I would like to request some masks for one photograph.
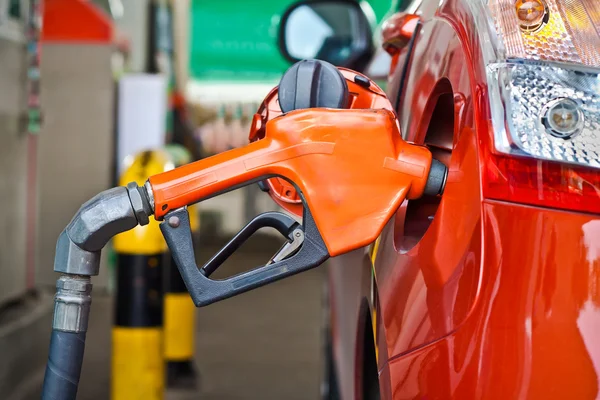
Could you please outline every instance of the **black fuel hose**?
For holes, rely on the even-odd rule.
[[[86,332],[66,332],[53,329],[51,339],[49,353],[45,374],[43,388],[42,400],[75,400],[76,398],[82,365],[85,346]]]
[[[92,285],[89,277],[65,274],[58,279],[56,285],[57,291],[54,298],[55,304],[51,337],[42,393],[42,400],[76,400],[77,393],[82,366],[85,346],[87,328],[90,310]]]

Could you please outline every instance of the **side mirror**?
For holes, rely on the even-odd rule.
[[[289,61],[294,62],[304,59],[320,59],[335,65],[349,68],[359,71],[364,69],[373,53],[372,33],[369,22],[358,2],[346,0],[316,0],[296,3],[286,10],[281,20],[279,34],[279,46],[282,53]]]

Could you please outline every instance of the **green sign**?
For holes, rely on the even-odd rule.
[[[247,81],[261,82],[278,80],[290,64],[281,54],[277,43],[280,17],[297,0],[233,0],[221,1],[191,0],[190,77],[197,81]],[[392,6],[393,0],[369,0],[364,6],[372,9],[374,18],[373,26],[380,22]]]

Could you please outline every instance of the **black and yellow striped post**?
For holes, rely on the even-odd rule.
[[[111,396],[112,400],[163,400],[165,376],[163,346],[163,270],[169,261],[168,249],[158,226],[158,222],[151,218],[149,223],[118,235],[114,238],[113,245],[117,257],[116,270],[117,285],[114,324],[112,334],[112,365]],[[120,179],[121,186],[133,181],[141,185],[152,175],[162,172],[173,167],[169,154],[163,151],[147,151],[137,155]]]
[[[176,266],[171,258],[157,221],[151,218],[148,225],[140,226],[116,236],[113,242],[113,247],[117,257],[116,268],[117,285],[115,315],[112,337],[112,367],[111,400],[138,399],[159,400],[164,398],[165,376],[170,388],[194,388],[197,384],[197,376],[194,366],[195,307]],[[148,177],[191,161],[188,152],[180,146],[170,145],[161,150],[149,151],[138,154],[121,177],[119,184],[124,185],[133,181],[142,186]],[[189,211],[192,233],[198,233],[199,217],[195,206],[190,206]]]

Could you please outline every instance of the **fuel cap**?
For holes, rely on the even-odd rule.
[[[320,60],[302,60],[291,66],[285,73],[280,82],[278,92],[278,99],[282,112],[286,113],[294,110],[320,107],[325,108],[347,108],[349,101],[349,96],[348,87],[345,79],[335,66],[327,62]]]

